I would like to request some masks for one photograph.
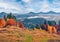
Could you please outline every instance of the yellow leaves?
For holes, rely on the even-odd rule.
[[[50,33],[54,32],[55,34],[57,32],[56,28],[53,26],[48,25],[48,32]]]
[[[52,26],[49,26],[48,24],[48,32],[51,33],[52,33]]]

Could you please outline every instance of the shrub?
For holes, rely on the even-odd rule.
[[[13,19],[8,19],[7,22],[7,24],[12,26],[16,26],[16,21]]]
[[[6,21],[4,19],[0,19],[0,26],[1,28],[5,26],[6,26]]]
[[[24,28],[24,25],[20,22],[18,22],[18,26],[21,28]]]

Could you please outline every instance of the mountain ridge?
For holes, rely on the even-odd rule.
[[[37,12],[39,13],[31,12],[27,14],[60,14],[60,12],[48,11],[50,12]]]
[[[25,13],[26,14],[60,14],[60,12],[48,11],[50,12],[36,12],[38,13],[33,12]],[[5,12],[4,12],[0,12],[0,14],[10,14]],[[18,14],[18,13],[11,13],[14,14]],[[21,15],[21,13],[19,13],[19,15]],[[23,14],[24,14],[24,13],[23,12]]]

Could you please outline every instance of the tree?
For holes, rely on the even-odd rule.
[[[23,29],[24,27],[23,23],[22,22],[18,22],[19,27]]]
[[[5,14],[4,17],[5,21],[7,21],[7,18]]]
[[[60,19],[59,21],[59,27],[60,25]]]
[[[7,18],[11,19],[12,17],[12,13],[9,13],[7,16]]]
[[[13,13],[9,13],[7,16],[8,19],[13,19],[17,21],[15,16],[13,15],[11,14]]]
[[[56,22],[54,21],[48,21],[48,24],[51,26],[55,26],[56,24]]]
[[[15,16],[13,15],[11,14],[13,13],[9,13],[7,16],[8,19],[14,19],[16,22],[16,26],[17,24],[17,20]]]
[[[46,21],[45,19],[44,24],[47,24],[47,20]]]
[[[40,25],[38,24],[36,24],[35,28],[40,29]]]

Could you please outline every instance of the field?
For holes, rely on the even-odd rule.
[[[18,27],[14,26],[8,26],[4,28],[0,28],[0,42],[50,42],[50,40],[60,40],[60,35],[58,35],[53,33],[49,33],[46,31],[41,29],[37,30],[39,29],[30,30],[26,29],[22,29]]]

